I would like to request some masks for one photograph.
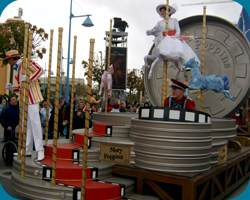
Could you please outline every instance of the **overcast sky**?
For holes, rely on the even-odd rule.
[[[94,37],[95,41],[94,52],[105,51],[105,31],[109,31],[110,23],[110,18],[119,17],[128,22],[129,26],[126,30],[128,33],[127,54],[127,65],[128,69],[141,68],[143,64],[143,58],[149,51],[153,43],[153,36],[146,36],[145,30],[153,28],[158,21],[161,20],[155,9],[157,5],[167,2],[163,0],[77,0],[73,0],[72,12],[75,16],[79,15],[92,14],[91,19],[95,26],[89,28],[83,27],[82,24],[85,18],[73,18],[71,32],[71,57],[73,57],[73,37],[77,34],[76,73],[76,78],[83,77],[84,71],[81,64],[81,60],[88,60],[89,56],[89,39]],[[0,18],[0,22],[5,22],[7,18],[12,18],[17,15],[19,6],[23,9],[23,14],[22,19],[32,24],[45,29],[46,33],[50,33],[50,29],[54,29],[54,38],[53,49],[52,68],[55,74],[56,68],[58,33],[58,27],[63,27],[63,56],[67,58],[68,46],[69,23],[70,5],[70,0],[18,0],[6,7]],[[241,11],[242,6],[236,2],[229,3],[207,4],[207,15],[213,15],[221,17],[232,22],[237,22]],[[190,16],[203,14],[203,5],[187,6],[180,6],[183,4],[202,2],[210,2],[215,0],[170,0],[170,5],[174,3],[178,5],[179,9],[172,17],[180,20]],[[45,68],[45,63],[48,63],[49,41],[43,44],[47,49],[47,53],[42,60],[38,60],[38,63]],[[64,71],[66,71],[67,63],[66,58],[63,62]],[[243,0],[239,1],[246,7]]]

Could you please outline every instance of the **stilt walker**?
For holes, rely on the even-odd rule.
[[[45,139],[45,144],[47,144],[48,139],[49,123],[49,111],[50,105],[49,107],[50,103],[50,94],[51,88],[50,90],[51,80],[51,67],[52,55],[53,39],[53,34],[54,30],[52,28],[50,31],[50,44],[49,55],[48,72],[47,89],[47,100],[48,104],[47,102],[46,113],[46,122]]]
[[[52,178],[51,185],[54,186],[55,186],[56,182],[56,170],[57,152],[57,145],[58,131],[59,105],[59,101],[60,83],[60,76],[61,58],[62,40],[62,36],[63,28],[61,27],[58,28],[59,33],[58,38],[58,45],[57,64],[57,68],[56,85],[56,89],[55,108],[54,122],[53,141],[53,157],[52,174]]]
[[[164,61],[163,74],[163,80],[162,91],[161,106],[164,106],[164,102],[167,96],[167,68],[168,66],[167,61]],[[168,33],[168,27],[169,11],[169,0],[167,0],[166,9],[166,36]]]
[[[76,48],[77,36],[74,36],[74,44],[73,59],[72,75],[72,81],[71,85],[72,84],[71,92],[70,111],[70,119],[69,130],[69,134],[71,134],[73,125],[73,109],[74,105],[73,107],[74,95],[74,90],[75,74],[75,64],[76,52]],[[71,140],[71,137],[69,137],[69,140]]]
[[[21,159],[21,153],[22,139],[23,131],[22,126],[23,122],[24,106],[24,100],[23,102],[24,96],[24,92],[26,84],[25,82],[21,82],[20,103],[19,101],[19,105],[20,110],[19,119],[19,128],[18,133],[19,131],[18,138],[18,154],[17,159]],[[25,26],[24,42],[23,55],[23,61],[25,67],[27,62],[28,42],[28,34],[29,24],[26,23]],[[22,75],[26,74],[25,73],[25,68],[22,68]],[[27,127],[27,117],[26,119],[26,125]],[[26,127],[24,128],[26,129]],[[26,134],[26,130],[25,131]]]
[[[206,31],[206,6],[204,6],[203,9],[204,10],[203,17],[203,39],[202,54],[202,63],[201,74],[204,75],[205,65],[205,47]],[[200,106],[200,111],[203,111],[203,100],[204,92],[205,91],[201,90]]]
[[[110,19],[110,25],[109,40],[109,44],[108,55],[107,68],[107,72],[109,72],[110,60],[111,48],[112,32],[112,19]],[[106,98],[105,103],[105,114],[107,114],[108,100],[108,88],[106,88],[105,95]],[[111,89],[112,91],[112,88]]]
[[[89,63],[88,78],[87,97],[87,104],[86,109],[87,107],[86,113],[85,120],[85,124],[84,143],[83,159],[82,174],[82,178],[81,195],[81,200],[85,200],[86,193],[86,178],[87,162],[88,144],[89,127],[90,111],[91,92],[92,84],[92,77],[93,59],[94,45],[95,39],[90,39],[90,46]]]

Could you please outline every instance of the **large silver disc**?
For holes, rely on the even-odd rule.
[[[206,16],[206,23],[205,74],[207,76],[214,74],[218,74],[220,76],[224,74],[228,76],[230,80],[230,88],[229,90],[230,94],[236,97],[233,101],[227,98],[221,93],[216,93],[210,90],[204,91],[203,111],[209,114],[213,117],[219,117],[230,116],[244,104],[250,93],[249,87],[250,79],[250,54],[249,43],[247,39],[237,27],[224,19],[213,16]],[[195,41],[190,41],[189,44],[202,62],[202,49],[203,27],[203,16],[194,16],[182,20],[179,22],[181,27],[182,35],[186,35],[187,32],[195,37]],[[159,62],[154,68],[152,77],[149,81],[148,76],[149,69],[145,69],[145,73],[144,80],[147,93],[151,101],[154,106],[160,106],[161,104],[162,83],[163,77],[163,62]],[[168,61],[168,79],[174,78],[177,71],[172,63]],[[200,94],[188,94],[195,101],[197,110],[199,110],[200,102],[195,98]],[[185,83],[184,73],[181,72],[179,76],[179,80]],[[187,75],[191,76],[190,71]],[[149,54],[151,54],[152,47]]]

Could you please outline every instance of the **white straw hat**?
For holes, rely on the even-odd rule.
[[[169,10],[170,8],[169,14],[173,14],[178,10],[178,6],[174,3],[174,4],[170,6],[169,4]],[[160,16],[161,14],[160,8],[161,9],[163,7],[167,8],[166,7],[166,4],[161,4],[157,6],[156,9],[157,12]]]

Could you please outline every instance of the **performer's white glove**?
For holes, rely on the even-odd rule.
[[[193,35],[188,36],[190,37],[190,41],[195,40],[195,39]]]
[[[7,89],[11,91],[12,92],[13,91],[13,87],[11,83],[6,83],[5,89]]]
[[[147,35],[151,35],[151,30],[147,30],[146,33]]]
[[[22,75],[20,79],[20,82],[22,82],[26,81],[26,75]]]

